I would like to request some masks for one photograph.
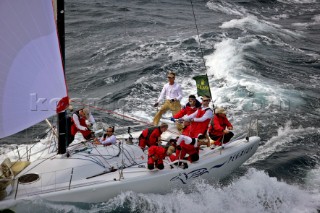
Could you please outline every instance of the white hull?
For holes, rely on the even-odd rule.
[[[225,145],[223,150],[213,150],[206,148],[200,151],[200,161],[189,164],[188,169],[183,169],[175,166],[171,169],[169,159],[165,160],[165,170],[149,171],[146,167],[147,156],[135,145],[123,145],[124,155],[120,154],[119,157],[113,157],[107,161],[101,158],[100,154],[105,155],[106,158],[119,154],[119,147],[114,145],[110,147],[81,145],[75,146],[70,158],[64,156],[51,154],[46,159],[40,159],[33,162],[22,172],[16,177],[18,178],[24,174],[31,173],[39,174],[40,179],[34,182],[26,184],[17,184],[17,180],[9,195],[0,204],[15,200],[29,200],[38,197],[51,201],[68,202],[79,202],[90,203],[106,201],[125,191],[132,191],[140,193],[166,193],[171,191],[176,188],[186,188],[194,180],[201,178],[211,181],[216,181],[228,175],[242,164],[250,157],[254,154],[258,147],[260,139],[259,137],[250,137],[249,143],[245,140],[238,140]],[[117,171],[86,179],[87,178],[109,169],[102,168],[109,167],[119,168],[122,164],[122,160],[128,167],[133,161],[138,164],[127,168],[123,169],[123,178],[119,178],[121,169]]]

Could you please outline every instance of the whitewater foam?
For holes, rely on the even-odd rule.
[[[292,123],[289,119],[289,121],[285,122],[284,126],[280,126],[277,131],[277,135],[276,135],[272,137],[262,146],[258,147],[258,149],[254,155],[245,163],[247,164],[251,164],[260,160],[264,160],[265,159],[271,155],[276,152],[280,152],[288,147],[291,142],[300,137],[303,137],[308,135],[312,133],[316,133],[319,132],[319,128],[310,127],[304,128],[300,126],[298,128],[294,128],[292,127]]]
[[[212,185],[202,181],[195,182],[192,186],[192,193],[187,193],[180,190],[165,195],[149,194],[142,194],[131,192],[126,192],[113,199],[108,202],[95,205],[91,210],[118,211],[121,209],[130,212],[154,212],[158,213],[167,212],[182,212],[186,213],[203,212],[217,212],[226,213],[231,212],[250,213],[263,212],[267,213],[272,212],[288,212],[289,208],[291,212],[297,213],[306,212],[317,212],[317,207],[319,203],[318,197],[313,195],[308,191],[303,190],[296,186],[289,185],[284,182],[277,181],[276,178],[271,178],[263,172],[253,169],[249,169],[245,175],[234,181],[229,185],[225,186],[221,186],[217,184]]]
[[[216,11],[231,15],[237,15],[241,16],[247,13],[247,10],[244,8],[240,6],[236,5],[226,2],[223,1],[219,2],[213,2],[209,1],[207,4],[208,8],[214,11]]]

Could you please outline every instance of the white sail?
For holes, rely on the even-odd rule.
[[[56,112],[56,105],[59,100],[67,96],[67,92],[59,47],[52,3],[52,0],[0,0],[0,7],[0,98],[1,102],[0,107],[0,138],[16,133],[37,123],[55,114]]]

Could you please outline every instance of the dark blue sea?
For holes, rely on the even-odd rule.
[[[236,213],[320,213],[320,29],[320,0],[315,0],[157,0],[65,0],[66,32],[66,78],[69,95],[74,101],[74,108],[80,107],[82,103],[90,105],[96,120],[111,126],[130,125],[136,123],[113,116],[113,112],[136,118],[134,119],[151,122],[156,110],[153,106],[166,80],[166,71],[171,70],[177,73],[176,81],[182,85],[184,96],[182,103],[186,104],[188,95],[197,93],[193,76],[208,74],[214,105],[227,107],[230,120],[234,125],[236,137],[243,137],[248,134],[248,122],[258,120],[258,133],[262,140],[257,152],[247,162],[225,179],[217,183],[198,182],[191,193],[176,191],[165,195],[128,192],[122,194],[110,201],[96,204],[79,204],[75,205],[52,203],[39,200],[26,204],[22,203],[17,207],[16,212],[143,212],[194,213],[199,212]],[[26,143],[28,139],[17,141],[21,134],[0,140],[7,146]],[[43,134],[44,125],[40,125],[22,133],[29,135]]]

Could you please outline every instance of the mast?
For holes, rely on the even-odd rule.
[[[55,1],[56,5],[57,25],[58,35],[60,47],[61,56],[64,73],[65,75],[65,28],[64,7],[64,0],[57,0]],[[58,119],[57,123],[59,136],[58,134],[58,154],[62,154],[66,153],[67,141],[67,121],[66,117],[67,117],[66,111],[65,111],[58,113]]]

